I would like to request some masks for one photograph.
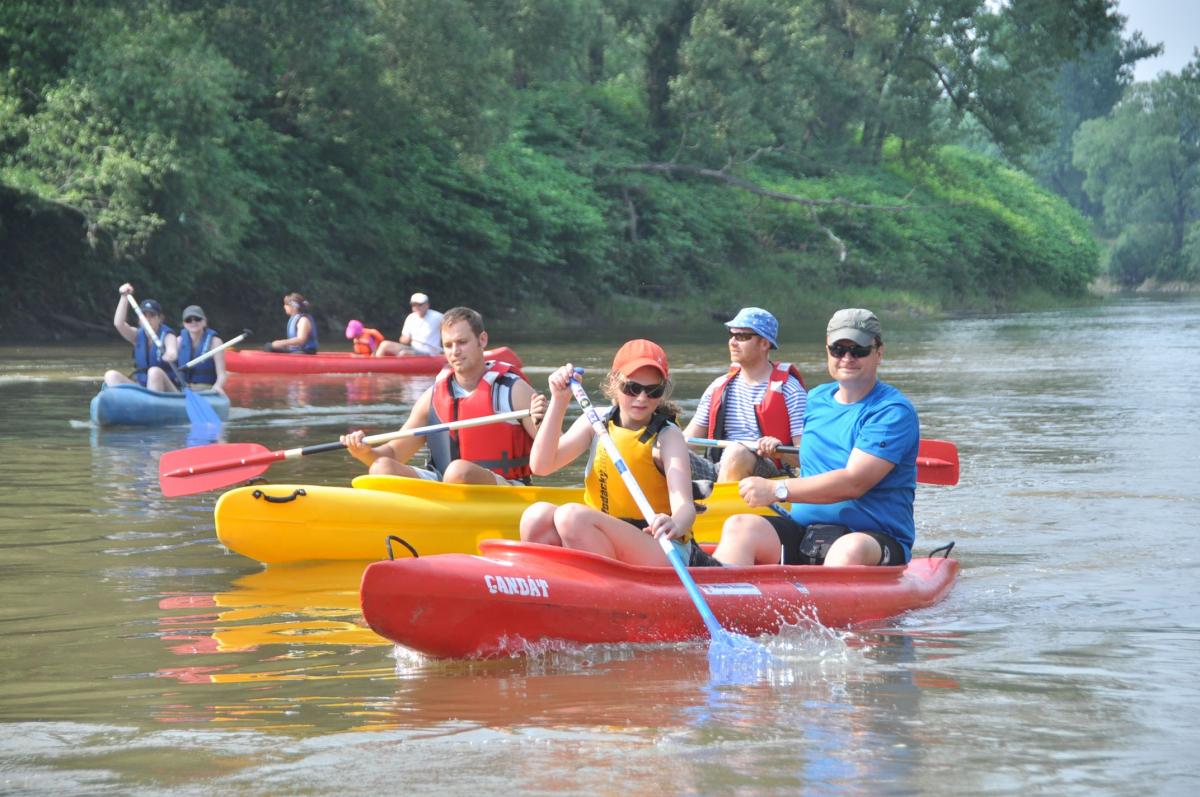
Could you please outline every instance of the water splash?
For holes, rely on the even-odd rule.
[[[765,672],[769,671],[774,663],[774,657],[764,645],[743,635],[725,631],[713,635],[708,651],[708,657],[710,672],[710,682],[715,685],[745,685],[757,682]]]

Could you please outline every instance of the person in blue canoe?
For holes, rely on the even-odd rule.
[[[263,346],[266,351],[294,353],[315,354],[318,350],[318,334],[308,301],[299,293],[293,292],[283,296],[283,308],[288,317],[286,332],[287,338],[271,340]]]
[[[227,379],[227,375],[224,350],[217,351],[214,355],[190,368],[183,367],[189,362],[221,346],[223,342],[218,333],[208,327],[205,313],[199,305],[189,305],[182,313],[184,329],[178,340],[177,348],[179,372],[190,388],[199,391],[211,389],[222,392]]]
[[[177,386],[164,360],[174,360],[177,355],[177,339],[173,329],[164,323],[161,305],[155,299],[145,299],[140,304],[140,308],[148,323],[163,344],[163,351],[159,351],[139,322],[132,325],[128,323],[129,303],[134,286],[126,282],[118,288],[120,297],[114,313],[113,324],[123,338],[133,345],[134,370],[132,378],[117,370],[108,370],[104,375],[104,384],[112,386],[135,383],[152,390],[163,392],[177,392]]]
[[[815,387],[808,393],[800,455],[801,477],[773,480],[750,476],[739,481],[739,493],[749,506],[760,507],[783,501],[793,502],[788,518],[741,514],[727,518],[715,556],[728,565],[774,564],[903,565],[909,561],[915,536],[913,511],[920,432],[917,411],[901,391],[877,378],[884,350],[880,321],[869,309],[850,308],[837,311],[826,326],[827,369],[835,381]]]

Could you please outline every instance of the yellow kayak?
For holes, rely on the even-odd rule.
[[[227,549],[268,564],[328,560],[368,561],[387,558],[388,536],[399,536],[422,556],[443,553],[476,553],[481,539],[519,539],[518,520],[526,507],[537,500],[559,504],[582,501],[582,488],[531,486],[517,487],[449,484],[393,476],[359,476],[350,488],[291,484],[255,485],[230,490],[220,497],[214,511],[217,537]],[[736,483],[716,484],[712,496],[702,502],[709,508],[698,517],[694,532],[700,542],[717,542],[726,516],[753,511],[763,514],[770,510],[751,510],[740,500]],[[401,544],[391,545],[396,557],[412,555]]]

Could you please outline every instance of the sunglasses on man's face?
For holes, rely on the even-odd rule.
[[[642,393],[651,399],[656,399],[660,398],[665,394],[666,386],[666,382],[661,382],[651,385],[646,385],[630,380],[624,380],[621,385],[621,392],[630,397],[635,397]]]
[[[198,317],[192,316],[183,319],[185,323],[200,323],[203,319]]]
[[[859,359],[867,357],[873,350],[875,346],[867,346],[834,344],[826,346],[830,355],[836,359],[840,359],[848,354],[855,359]]]
[[[734,332],[730,331],[729,337],[740,342],[747,342],[758,336],[754,333],[748,332]]]

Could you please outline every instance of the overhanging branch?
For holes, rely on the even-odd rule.
[[[879,205],[855,202],[839,198],[831,199],[816,199],[783,192],[766,189],[756,184],[723,171],[669,162],[652,162],[618,167],[623,171],[628,171],[692,176],[715,180],[759,196],[814,208],[825,207],[835,207],[888,212],[895,212],[919,209],[925,206],[913,205]]]

